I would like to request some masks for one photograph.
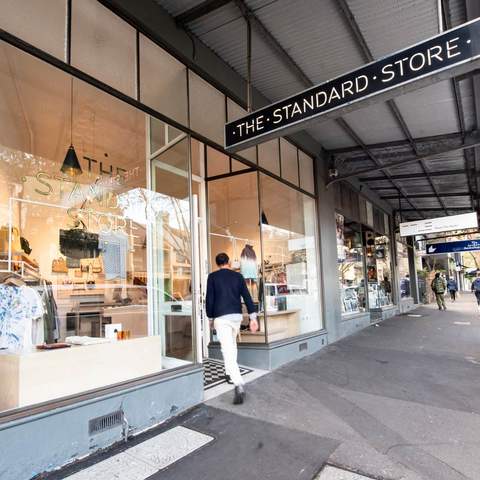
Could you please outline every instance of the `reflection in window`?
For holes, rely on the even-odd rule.
[[[380,308],[384,306],[391,305],[393,301],[392,294],[392,284],[390,256],[390,247],[388,237],[383,235],[376,236],[373,232],[367,232],[366,260],[367,266],[369,304],[370,308]]]
[[[263,263],[265,292],[265,309],[267,313],[267,322],[268,340],[273,341],[321,329],[317,259],[317,245],[315,200],[265,175],[260,175],[262,222],[262,238],[264,259]]]
[[[411,297],[411,290],[409,270],[408,250],[408,246],[403,242],[397,241],[396,245],[397,247],[397,256],[398,276],[399,280],[400,294],[401,298]]]
[[[2,45],[0,52],[0,106],[0,119],[5,128],[0,129],[0,297],[22,302],[16,318],[0,316],[0,346],[6,347],[0,356],[0,363],[12,362],[17,366],[7,384],[21,388],[21,395],[13,400],[0,388],[0,411],[38,403],[154,374],[193,359],[191,318],[190,249],[190,220],[186,137],[164,135],[163,153],[151,159],[145,147],[150,145],[145,114],[93,87],[69,76],[12,47]],[[71,177],[62,171],[71,137],[80,166]],[[21,369],[29,368],[24,356],[34,358],[35,374]],[[27,385],[20,384],[20,374],[36,379]],[[73,97],[72,133],[70,129],[70,103]],[[150,175],[155,187],[152,191],[146,180]],[[14,75],[8,64],[16,66]],[[146,167],[151,160],[151,173]]]
[[[349,221],[342,215],[336,214],[337,257],[339,280],[341,292],[341,303],[342,313],[348,314],[366,311],[365,279],[364,260],[361,229],[360,225]]]

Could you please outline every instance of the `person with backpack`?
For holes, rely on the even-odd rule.
[[[447,284],[447,288],[450,294],[450,296],[452,301],[456,301],[456,293],[458,290],[458,288],[456,280],[452,277],[448,279]]]
[[[443,279],[438,271],[431,283],[431,288],[435,295],[437,304],[439,310],[447,310],[445,303],[444,295],[447,287],[447,284],[444,278]]]
[[[473,282],[472,283],[471,289],[474,293],[476,297],[477,301],[477,305],[480,306],[480,272],[477,272],[477,276]]]

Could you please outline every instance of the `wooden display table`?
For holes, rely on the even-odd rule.
[[[110,385],[159,372],[162,367],[162,345],[160,336],[152,336],[109,343],[81,346],[48,351],[34,350],[20,354],[0,350],[0,377],[2,381],[0,392],[0,411],[35,404]]]
[[[267,312],[267,330],[268,338],[266,339],[267,343],[276,341],[296,336],[300,334],[299,317],[299,310],[295,309],[290,310],[272,311]],[[240,336],[242,343],[265,343],[265,317],[264,313],[260,313],[258,316],[260,331],[254,333],[247,331],[242,331]]]

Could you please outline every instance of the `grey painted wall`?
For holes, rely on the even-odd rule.
[[[122,426],[91,437],[88,431],[88,423],[90,419],[122,409],[129,424],[131,433],[139,432],[159,423],[203,401],[203,370],[198,368],[169,378],[161,379],[155,382],[76,404],[8,423],[0,424],[0,480],[24,480],[92,453],[96,450],[107,447],[122,439]]]
[[[316,163],[316,170],[318,194],[318,217],[320,248],[321,278],[321,288],[322,292],[324,327],[328,333],[328,339],[329,343],[339,338],[338,325],[341,319],[341,303],[340,290],[338,287],[338,274],[337,255],[336,234],[335,211],[335,192],[333,188],[326,189],[324,179],[326,177],[327,167],[326,162],[322,157],[318,157]]]

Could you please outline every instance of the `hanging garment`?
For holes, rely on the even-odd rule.
[[[41,318],[44,312],[40,298],[34,289],[25,286],[19,287],[1,284],[0,287],[0,347],[15,351],[19,351],[32,347],[32,322],[36,319]]]
[[[54,296],[52,287],[50,282],[44,281],[43,286],[42,298],[44,309],[43,319],[45,332],[45,341],[48,343],[52,343],[56,341],[60,338],[60,331],[56,300]]]
[[[241,253],[240,262],[240,271],[245,279],[254,279],[256,280],[258,276],[257,271],[257,257],[252,245],[246,244],[244,248]]]
[[[120,231],[115,232],[100,233],[99,238],[99,247],[102,253],[104,268],[105,280],[112,280],[117,278],[126,279],[127,254],[128,252],[128,238],[126,234]]]

